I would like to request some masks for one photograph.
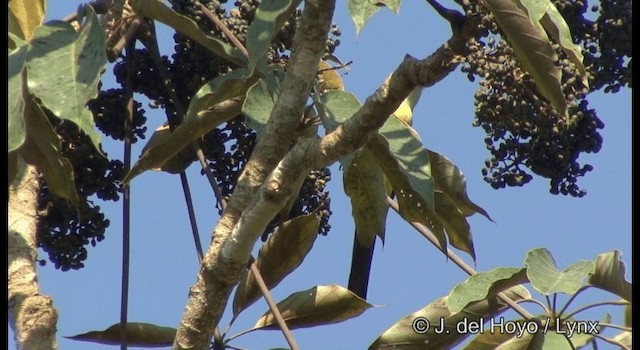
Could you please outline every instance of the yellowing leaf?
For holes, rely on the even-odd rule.
[[[517,60],[524,70],[532,76],[541,95],[548,99],[561,116],[566,117],[567,111],[567,105],[561,85],[561,70],[555,63],[558,58],[544,29],[538,22],[532,22],[526,12],[522,9],[512,0],[484,0],[496,19],[501,29],[505,32],[508,42],[513,49]]]
[[[168,7],[160,0],[132,0],[131,5],[134,11],[139,15],[160,21],[178,31],[211,51],[215,54],[239,66],[246,66],[246,59],[240,51],[221,40],[208,35],[203,32],[193,20],[186,16],[179,14]]]
[[[62,156],[61,152],[60,139],[54,130],[45,113],[29,93],[26,88],[26,82],[23,80],[22,89],[22,95],[24,106],[24,116],[25,128],[27,133],[25,143],[20,147],[18,151],[21,157],[28,163],[34,165],[37,169],[43,173],[45,180],[50,191],[57,196],[68,200],[72,206],[77,207],[79,200],[75,185],[73,168],[68,159]]]
[[[525,269],[521,268],[500,267],[489,271],[476,273],[457,285],[450,291],[448,301],[450,311],[454,314],[462,310],[470,303],[492,297],[508,288],[528,282]]]
[[[330,285],[326,286],[316,286],[308,290],[297,292],[292,294],[284,300],[276,304],[288,326],[292,329],[305,328],[336,323],[358,316],[373,306],[357,296],[347,289],[338,285]],[[272,312],[268,311],[260,318],[253,329],[279,329]]]
[[[31,40],[36,27],[37,27],[42,23],[46,10],[46,0],[14,0],[8,2],[9,12],[9,31],[24,40]]]
[[[294,12],[297,6],[300,4],[301,0],[291,1],[293,0],[273,0],[269,1],[264,1],[260,2],[255,12],[254,18],[247,31],[246,40],[246,44],[249,55],[249,61],[248,68],[252,75],[260,60],[266,60],[266,54],[272,43],[273,38],[276,36],[286,21]]]
[[[345,193],[350,197],[357,238],[362,247],[370,247],[374,242],[376,235],[384,242],[386,220],[388,209],[388,205],[386,201],[387,193],[385,186],[384,175],[368,149],[363,149],[361,152],[357,153],[347,166],[343,173],[343,180]]]
[[[123,183],[127,183],[140,174],[147,170],[161,168],[171,159],[183,149],[200,137],[224,122],[240,114],[241,110],[240,103],[231,101],[227,104],[219,105],[213,108],[205,114],[192,118],[187,119],[172,132],[165,137],[158,137],[152,140],[149,140],[144,152],[141,157],[135,164],[123,179]]]
[[[616,250],[615,251],[604,253],[597,256],[594,262],[595,264],[595,273],[590,277],[589,282],[592,285],[615,294],[632,303],[632,284],[626,280],[625,276],[626,270],[625,264],[620,260],[621,252]]]
[[[319,72],[318,83],[316,89],[322,94],[329,91],[344,91],[344,84],[341,77],[336,68],[330,65],[326,61],[320,60],[318,67]]]
[[[82,31],[78,32],[68,23],[60,21],[53,21],[41,26],[36,29],[27,54],[28,85],[29,91],[41,100],[42,105],[59,118],[71,121],[90,137],[95,148],[99,151],[100,135],[95,131],[92,113],[85,107],[88,101],[96,96],[103,68],[107,61],[106,56],[106,39],[105,34],[93,9],[89,6],[85,6],[85,20],[83,24]]]
[[[539,292],[545,295],[549,295],[555,293],[564,293],[568,295],[573,295],[586,283],[586,279],[595,272],[595,264],[591,261],[584,260],[570,266],[563,271],[558,271],[554,260],[550,252],[545,248],[538,248],[528,252],[526,257],[524,263],[527,268],[527,276],[533,287]]]
[[[299,266],[311,249],[318,234],[319,219],[315,213],[296,217],[283,223],[274,234],[270,235],[269,239],[264,243],[259,252],[256,261],[256,265],[267,287],[271,289],[278,285],[282,280]],[[241,280],[235,294],[233,302],[233,312],[235,316],[255,302],[262,295],[252,273],[248,270]]]
[[[164,171],[173,174],[178,174],[186,170],[191,163],[196,159],[195,150],[191,147],[188,146],[183,148],[159,167],[154,167],[149,170]],[[157,128],[147,142],[141,152],[143,154],[153,147],[163,144],[169,144],[171,141],[172,133],[169,126],[165,124]]]
[[[495,317],[505,310],[507,306],[494,297],[472,303],[459,312],[454,314],[449,309],[447,296],[435,300],[420,310],[419,310],[402,318],[379,336],[369,348],[369,350],[386,349],[409,350],[431,349],[438,350],[452,349],[473,333],[467,332],[458,332],[458,326],[462,324],[478,323],[485,319]],[[531,298],[529,293],[523,286],[514,286],[504,293],[514,301]]]
[[[373,15],[380,10],[380,6],[377,6],[373,3],[368,0],[349,0],[348,5],[349,12],[352,19],[355,25],[356,29],[356,35],[358,35],[362,29]]]
[[[171,346],[176,334],[176,329],[169,327],[163,327],[148,323],[143,323],[129,322],[126,327],[127,329],[127,346],[148,348],[157,347],[167,347]],[[81,341],[112,345],[121,345],[120,328],[120,323],[117,323],[102,331],[93,331],[64,338]]]

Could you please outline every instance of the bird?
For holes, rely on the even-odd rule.
[[[393,198],[394,196],[393,189],[390,183],[381,170],[377,172],[374,168],[370,173],[379,173],[382,177],[384,183],[386,197],[375,199],[384,201],[384,213],[380,213],[382,221],[378,223],[359,229],[357,223],[354,235],[350,273],[348,283],[348,289],[358,296],[363,299],[367,298],[369,280],[373,255],[375,249],[376,237],[381,237],[383,243],[387,209],[386,196]],[[412,126],[413,118],[413,110],[419,99],[422,91],[422,87],[416,87],[394,112],[390,118],[396,118],[409,126]],[[344,184],[346,189],[350,185]],[[367,228],[372,230],[366,231]]]

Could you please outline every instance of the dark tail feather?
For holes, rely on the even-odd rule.
[[[362,298],[366,300],[371,265],[375,244],[375,240],[371,243],[370,247],[365,247],[361,246],[355,234],[354,235],[354,239],[351,269],[347,288]]]

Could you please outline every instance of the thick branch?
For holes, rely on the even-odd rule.
[[[335,1],[315,0],[307,0],[294,39],[292,49],[293,53],[280,95],[273,110],[264,135],[258,143],[239,180],[233,195],[214,232],[213,241],[206,254],[195,284],[191,289],[189,299],[179,326],[174,344],[174,349],[205,349],[209,344],[213,330],[219,321],[232,289],[237,283],[249,259],[249,254],[240,254],[232,249],[221,254],[222,248],[228,244],[232,246],[238,243],[229,240],[229,234],[252,199],[256,191],[289,149],[316,75],[317,66],[323,52],[334,10]],[[253,245],[258,237],[254,235],[240,237],[240,239]]]
[[[394,73],[391,79],[374,93],[353,117],[330,134],[320,139],[304,138],[292,149],[288,151],[317,69],[317,65],[323,48],[334,4],[328,1],[307,1],[294,42],[293,55],[283,86],[282,92],[272,112],[265,134],[258,144],[240,179],[228,206],[214,231],[214,239],[206,255],[196,284],[191,289],[190,297],[174,343],[174,349],[204,349],[211,336],[211,331],[219,320],[232,288],[236,285],[248,261],[250,250],[265,227],[284,205],[292,193],[297,193],[302,180],[311,169],[324,167],[363,146],[416,86],[432,86],[453,71],[457,65],[457,56],[464,53],[465,42],[475,35],[475,24],[465,22],[442,47],[423,61],[407,56]]]
[[[19,158],[18,163],[19,174],[11,185],[9,196],[8,245],[8,295],[9,323],[14,333],[16,343],[20,349],[50,350],[57,348],[55,334],[58,313],[53,307],[51,297],[40,295],[36,272],[36,243],[37,215],[37,200],[40,187],[37,173],[34,167],[26,164]]]

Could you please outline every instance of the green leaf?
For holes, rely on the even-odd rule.
[[[630,303],[629,305],[625,306],[624,313],[624,326],[628,327],[632,327],[632,307]]]
[[[15,34],[20,38],[27,41],[31,39],[35,30],[43,21],[46,11],[46,0],[21,0],[19,1],[9,1],[8,7],[9,9],[8,24],[9,32]]]
[[[390,117],[379,130],[379,134],[388,142],[389,150],[395,157],[398,161],[403,170],[409,177],[409,181],[412,187],[431,208],[435,207],[433,195],[434,187],[434,180],[432,176],[429,155],[427,151],[422,144],[417,133],[414,129],[394,117]]]
[[[299,266],[310,251],[318,234],[319,221],[318,216],[313,213],[296,217],[281,224],[277,231],[268,238],[259,251],[256,264],[267,287],[271,289],[278,285],[282,280]],[[261,296],[261,292],[252,273],[248,270],[241,280],[235,294],[233,302],[233,312],[235,316],[255,302]]]
[[[494,297],[472,303],[459,313],[452,314],[448,305],[448,297],[446,296],[434,301],[422,309],[404,317],[380,335],[369,348],[369,350],[382,349],[411,350],[418,350],[425,349],[426,344],[430,350],[451,349],[470,335],[469,326],[473,324],[480,325],[504,311],[508,307]],[[510,298],[516,302],[523,299],[530,299],[531,296],[523,286],[515,286],[504,292]]]
[[[317,108],[319,115],[322,120],[323,126],[327,134],[334,131],[341,124],[353,116],[360,108],[361,104],[353,94],[343,91],[328,91],[314,98],[314,102]],[[350,162],[355,153],[350,153],[340,158],[339,161],[344,169],[348,168]]]
[[[541,95],[548,99],[561,116],[566,117],[567,113],[567,105],[561,85],[561,69],[555,64],[557,56],[543,27],[537,22],[532,22],[526,12],[522,9],[512,0],[486,0],[485,3],[492,12],[500,27],[505,33],[518,61],[522,68],[532,76]]]
[[[388,8],[398,15],[400,8],[400,7],[402,0],[370,0],[370,2],[377,6],[383,6]]]
[[[556,349],[560,350],[560,348],[546,347],[547,344],[545,344],[547,335],[542,332],[532,333],[528,332],[524,332],[520,337],[515,336],[506,341],[496,348],[496,350],[529,350]]]
[[[614,340],[618,342],[628,347],[626,348],[632,349],[632,332],[627,331],[623,331],[613,337]]]
[[[581,287],[585,285],[587,278],[595,272],[595,264],[590,261],[581,261],[570,266],[562,272],[558,271],[554,260],[550,252],[545,248],[539,248],[529,251],[525,259],[524,263],[527,268],[527,275],[533,287],[542,294],[547,295],[555,293],[564,293],[570,295],[575,294]]]
[[[185,120],[172,133],[161,127],[157,129],[142,150],[142,155],[123,180],[124,184],[131,181],[134,177],[147,170],[164,170],[173,173],[178,173],[188,166],[193,153],[187,147],[202,136],[228,120],[240,114],[239,104],[231,102],[227,105],[221,105],[221,102],[245,95],[251,86],[257,81],[256,77],[247,77],[248,72],[245,68],[241,68],[217,77],[202,87],[191,100]]]
[[[159,21],[186,36],[208,49],[218,56],[242,67],[247,65],[246,59],[240,51],[220,39],[205,34],[193,20],[186,16],[179,14],[168,7],[160,0],[132,0],[131,5],[134,11],[139,15]]]
[[[44,112],[29,93],[26,88],[26,82],[23,81],[22,90],[22,96],[24,100],[24,119],[27,132],[25,142],[18,151],[21,157],[28,163],[34,165],[37,169],[43,173],[45,180],[50,191],[55,195],[61,198],[68,200],[73,207],[78,207],[79,200],[75,185],[73,168],[69,161],[60,154],[60,140]]]
[[[272,43],[272,41],[281,29],[285,22],[289,18],[300,2],[301,1],[283,0],[274,0],[270,1],[264,1],[260,3],[255,13],[254,18],[247,31],[246,40],[247,50],[249,54],[249,61],[248,68],[252,75],[259,61],[266,61],[266,55]]]
[[[584,85],[588,87],[588,83],[586,70],[583,64],[583,57],[581,47],[573,42],[572,36],[568,25],[554,4],[549,0],[518,0],[519,4],[526,9],[530,19],[534,23],[540,22],[548,34],[558,43],[569,58],[576,66],[582,75],[582,80]]]
[[[598,255],[594,261],[595,267],[595,271],[589,279],[589,284],[617,295],[631,303],[632,301],[632,284],[626,280],[625,276],[626,270],[625,264],[620,260],[621,252],[617,250]]]
[[[482,215],[493,222],[488,213],[481,207],[471,201],[468,197],[466,186],[466,179],[461,170],[445,156],[434,151],[428,150],[430,164],[436,190],[441,190],[460,210],[464,216],[469,216],[478,213]]]
[[[552,6],[551,0],[517,0],[517,2],[521,8],[524,8],[529,18],[533,23],[537,22],[547,13],[549,6]]]
[[[279,94],[281,84],[284,79],[285,73],[279,69],[271,69],[255,84],[248,90],[242,107],[242,111],[246,116],[245,124],[257,133],[257,138],[261,137],[264,132],[267,123]]]
[[[356,29],[356,35],[359,35],[360,32],[372,16],[380,10],[380,6],[377,6],[373,3],[368,0],[349,0],[348,7],[350,15],[355,25]]]
[[[342,322],[348,319],[356,317],[373,306],[347,289],[338,285],[330,285],[326,286],[316,286],[308,290],[294,293],[289,296],[284,300],[278,303],[277,306],[290,329],[305,328]],[[260,318],[253,329],[279,329],[274,316],[269,310]]]
[[[324,127],[328,133],[333,131],[341,124],[352,117],[360,108],[361,104],[353,94],[343,91],[328,91],[321,95],[315,102],[323,122]]]
[[[577,344],[572,346],[573,343],[578,341],[582,344],[584,335],[590,336],[587,334],[575,334],[571,337],[567,338],[568,334],[564,334],[558,333],[554,330],[543,334],[544,342],[544,346],[538,349],[553,350],[573,350],[577,348]],[[575,335],[576,339],[572,339]],[[564,330],[561,332],[565,332]]]
[[[186,170],[197,158],[195,148],[187,146],[183,148],[166,161],[159,167],[153,167],[149,170],[169,172],[171,174],[178,174]],[[175,136],[170,129],[166,122],[164,124],[156,129],[143,148],[140,154],[145,154],[150,148],[162,145],[168,145],[173,143],[171,139]]]
[[[494,350],[504,343],[516,336],[517,334],[500,331],[500,328],[494,328],[492,332],[490,326],[485,328],[484,332],[480,333],[469,342],[462,350]],[[517,324],[516,328],[517,327],[524,327],[524,321],[508,321],[513,323],[514,325]],[[523,324],[522,326],[519,324]]]
[[[435,213],[443,227],[449,240],[449,243],[454,247],[469,254],[475,263],[476,259],[473,240],[470,226],[465,217],[458,207],[453,203],[449,197],[439,190],[435,190],[434,193],[435,209]]]
[[[250,75],[248,69],[244,68],[240,68],[215,78],[204,85],[200,89],[191,99],[187,112],[187,119],[199,117],[202,113],[206,113],[219,103],[240,96],[245,96],[250,88],[258,82],[258,78],[254,75]]]
[[[387,195],[385,184],[384,175],[368,149],[364,149],[355,155],[343,173],[343,180],[345,193],[350,197],[352,209],[352,214],[355,224],[355,230],[358,241],[362,247],[370,247],[375,240],[376,234],[384,242],[386,220],[388,209],[388,205],[386,201]]]
[[[93,117],[91,113],[85,106],[88,100],[97,95],[101,72],[106,62],[106,36],[94,11],[90,6],[85,6],[85,21],[82,25],[82,29],[79,33],[68,23],[60,21],[53,21],[37,28],[27,54],[28,85],[30,92],[40,99],[45,107],[58,117],[73,122],[86,134],[90,137],[95,147],[99,150],[100,137],[94,129]]]
[[[203,135],[225,122],[235,117],[241,113],[241,108],[239,103],[230,102],[227,104],[219,104],[193,118],[188,118],[173,131],[169,134],[164,136],[153,134],[157,137],[152,136],[144,147],[142,155],[127,174],[122,181],[125,184],[129,182],[134,178],[145,171],[152,169],[160,169],[186,147]]]
[[[455,286],[448,295],[448,303],[450,311],[454,314],[464,309],[468,304],[494,296],[504,290],[520,284],[528,282],[525,269],[521,268],[501,267],[485,272],[480,272],[467,278],[465,281]]]
[[[144,323],[128,322],[126,327],[127,329],[127,345],[133,347],[142,347],[146,348],[159,347],[168,347],[172,345],[176,334],[176,329],[169,327],[163,327],[148,323]],[[121,345],[120,332],[120,323],[117,323],[102,331],[90,331],[86,333],[76,335],[64,338],[75,340],[111,345]]]
[[[431,173],[428,153],[423,146],[416,132],[408,125],[392,116],[387,121],[382,127],[379,134],[374,134],[367,144],[365,148],[369,150],[384,173],[392,187],[397,198],[401,216],[409,222],[415,221],[425,225],[430,228],[440,243],[440,249],[446,252],[447,242],[443,219],[434,211],[434,183]]]
[[[8,184],[11,185],[11,184],[17,175],[18,171],[18,151],[13,151],[15,152],[9,152],[8,155]]]
[[[23,45],[10,52],[8,58],[8,153],[17,149],[25,142],[25,130],[23,118],[24,106],[24,101],[22,97],[22,93],[23,69],[25,65],[27,54],[27,46]]]

